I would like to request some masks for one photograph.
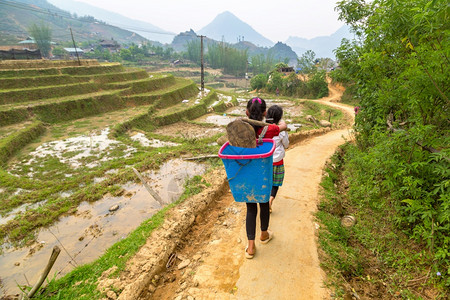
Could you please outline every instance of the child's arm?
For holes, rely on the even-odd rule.
[[[281,141],[285,149],[287,149],[289,146],[289,141],[288,134],[289,133],[285,132],[284,133],[282,136]]]
[[[281,133],[281,131],[285,131],[287,129],[287,125],[284,120],[280,120],[278,124],[280,131]]]

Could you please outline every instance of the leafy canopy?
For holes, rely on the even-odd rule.
[[[335,52],[341,68],[334,77],[354,86],[361,108],[356,118],[357,143],[359,154],[354,155],[352,162],[354,184],[350,192],[373,205],[390,205],[396,212],[395,224],[414,238],[427,244],[428,250],[436,261],[436,271],[450,275],[450,269],[438,267],[450,265],[450,173],[449,100],[450,77],[449,66],[450,48],[448,2],[435,0],[379,0],[373,1],[345,0],[338,2],[337,8],[343,21],[350,25],[357,38],[353,41],[344,40]],[[446,284],[450,286],[450,278]]]
[[[46,57],[50,57],[49,56],[51,49],[51,44],[52,32],[50,26],[46,25],[43,23],[39,24],[41,25],[33,24],[28,28],[28,33],[32,36],[41,52],[42,56]]]

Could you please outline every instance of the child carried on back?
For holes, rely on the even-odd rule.
[[[280,131],[279,135],[272,138],[276,142],[276,147],[273,154],[273,182],[269,204],[269,211],[272,212],[272,205],[277,193],[280,186],[282,186],[285,172],[283,159],[285,155],[285,149],[287,149],[289,145],[289,140],[287,131]],[[266,117],[266,123],[278,124],[283,116],[283,111],[281,107],[277,105],[273,105],[268,109]]]

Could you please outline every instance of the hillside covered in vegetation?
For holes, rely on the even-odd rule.
[[[435,299],[441,297],[431,291],[430,286],[437,286],[448,294],[450,287],[450,183],[449,62],[449,25],[448,5],[447,1],[363,1],[345,0],[338,4],[341,19],[351,26],[356,35],[360,37],[359,41],[344,41],[336,52],[341,67],[330,74],[334,81],[344,84],[347,88],[345,98],[355,103],[355,99],[359,101],[354,129],[356,144],[348,144],[336,157],[329,169],[330,175],[325,188],[334,194],[323,204],[321,219],[328,221],[328,230],[335,235],[324,244],[330,258],[329,263],[341,271],[342,277],[334,276],[336,282],[359,276],[367,277],[367,284],[386,288],[386,292],[397,289],[402,290],[387,297],[401,297],[411,299]],[[347,214],[357,215],[358,222],[353,229],[347,230],[337,227],[335,218]],[[373,267],[368,273],[363,273],[369,264]],[[391,287],[385,284],[390,281]]]

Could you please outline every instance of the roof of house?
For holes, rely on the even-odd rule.
[[[109,46],[118,47],[119,45],[117,41],[113,40],[102,40],[101,42],[100,40],[100,45],[103,46]]]
[[[24,40],[17,43],[19,44],[35,44],[36,42],[35,40],[29,37],[30,38],[28,38]]]
[[[294,72],[294,68],[292,67],[281,67],[283,68],[279,68],[278,71],[281,72]]]
[[[31,37],[26,37],[28,38],[22,41],[18,42],[18,44],[36,44],[36,41]],[[50,44],[54,45],[57,43],[53,42],[50,42]]]
[[[70,53],[76,53],[74,52],[83,53],[85,52],[81,49],[79,48],[64,48],[64,50]]]

